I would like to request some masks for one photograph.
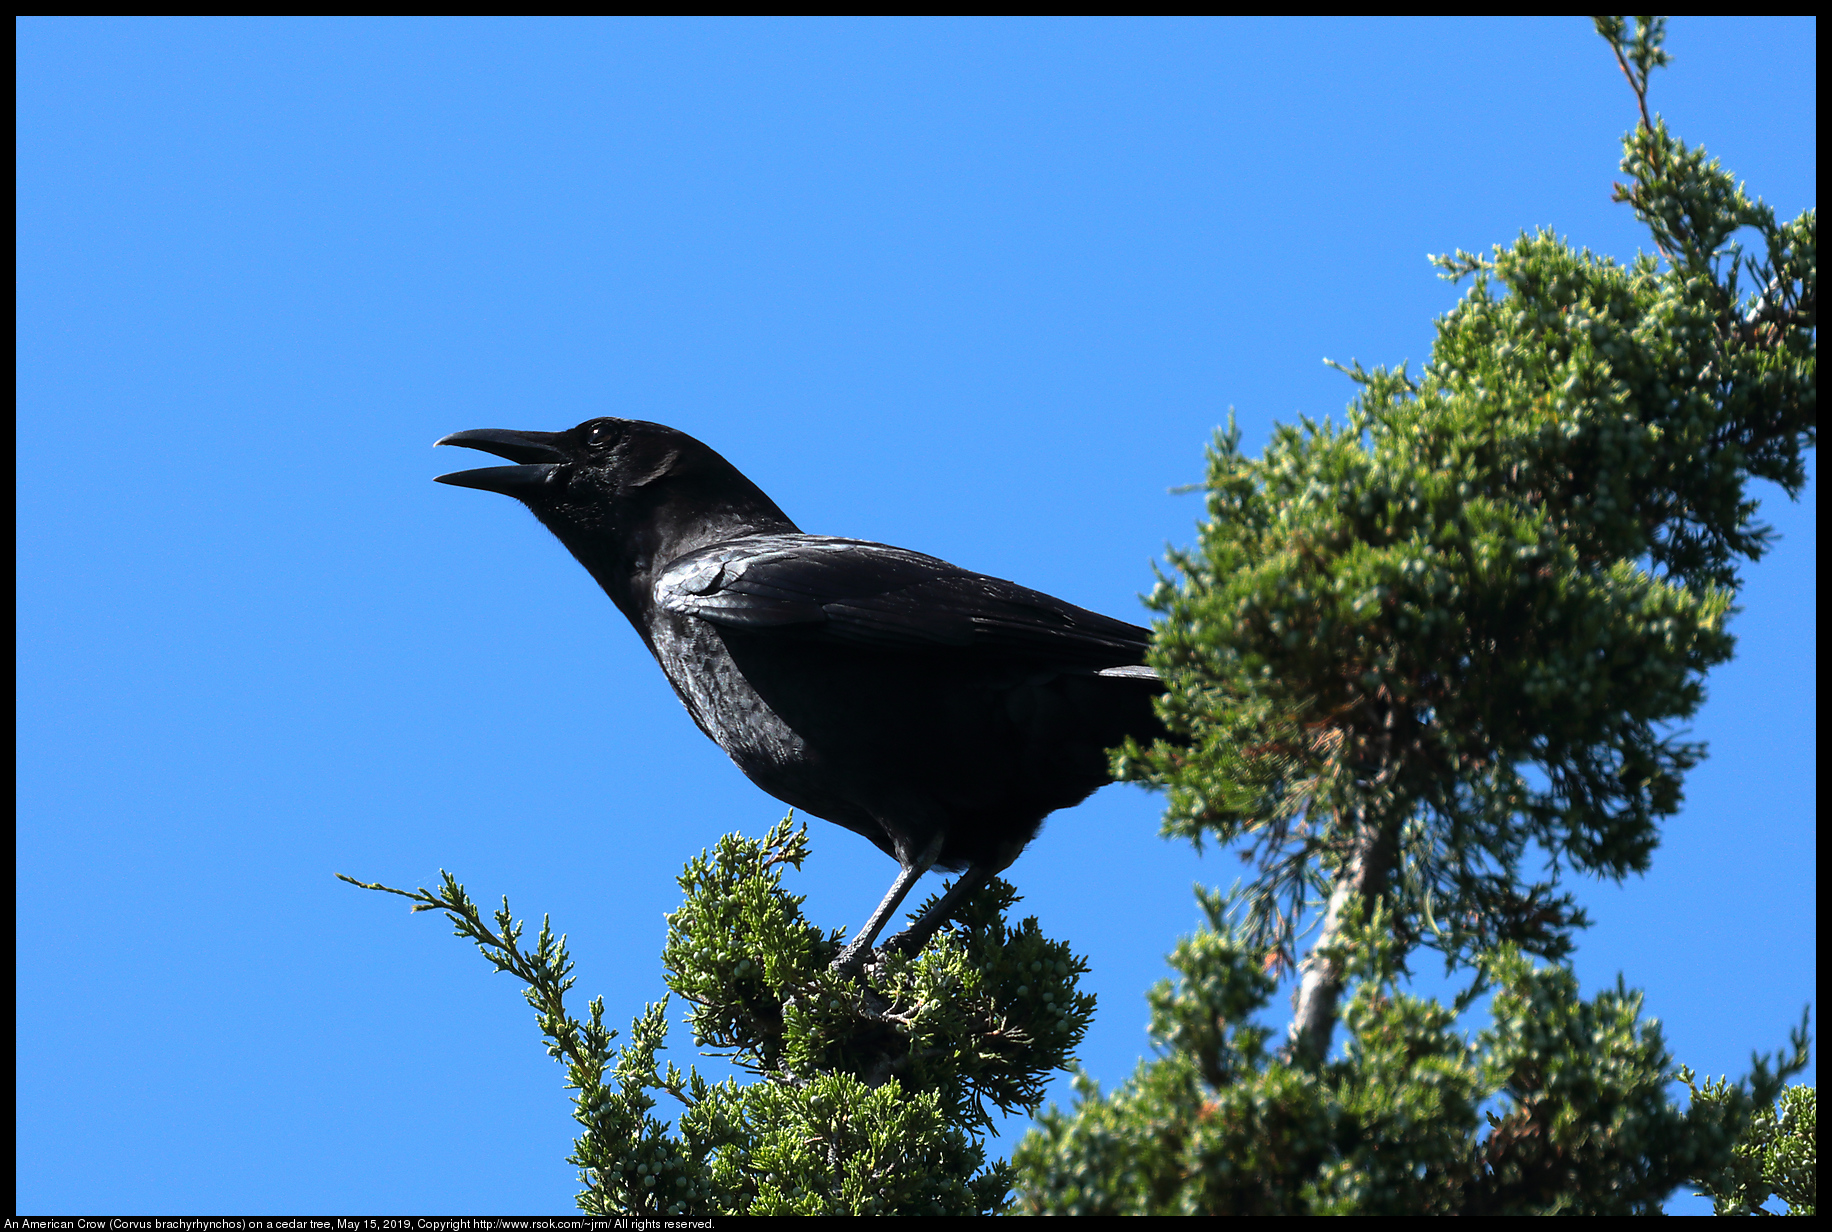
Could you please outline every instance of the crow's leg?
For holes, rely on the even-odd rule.
[[[830,969],[842,975],[851,975],[858,971],[877,936],[894,914],[917,880],[933,866],[941,851],[943,837],[939,835],[910,862],[902,865],[900,872],[882,901],[856,937],[846,946],[832,964]]]
[[[1004,866],[983,862],[972,865],[940,899],[907,928],[886,941],[884,949],[898,949],[911,954],[918,952],[927,941],[971,895],[988,883]]]

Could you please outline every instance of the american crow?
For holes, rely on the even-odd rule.
[[[915,951],[968,895],[1015,860],[1053,810],[1074,805],[1109,780],[1107,751],[1130,735],[1148,739],[1164,734],[1151,705],[1163,685],[1143,662],[1149,631],[911,551],[872,542],[803,534],[762,491],[710,447],[675,430],[648,422],[599,417],[557,434],[489,429],[453,433],[435,443],[481,449],[517,464],[443,474],[438,482],[507,494],[523,502],[591,574],[640,634],[697,724],[762,789],[792,806],[861,834],[898,860],[902,870],[877,910],[834,964],[853,972],[915,881],[932,866],[967,872],[940,902],[891,943]]]

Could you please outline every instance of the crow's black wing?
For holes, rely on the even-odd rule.
[[[1149,631],[1003,580],[969,572],[932,557],[876,543],[794,534],[746,537],[702,549],[672,562],[655,585],[655,597],[662,607],[727,627],[789,634],[889,650],[984,650],[1094,669],[1143,663]]]

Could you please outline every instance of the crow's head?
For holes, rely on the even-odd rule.
[[[498,429],[478,429],[453,433],[435,441],[435,446],[460,445],[506,458],[517,465],[480,468],[438,476],[437,482],[492,491],[515,497],[533,507],[562,505],[583,500],[594,505],[663,480],[696,458],[715,454],[701,443],[661,424],[601,417],[560,432],[539,432]]]
[[[453,433],[434,443],[479,449],[515,463],[438,475],[437,482],[501,493],[523,502],[610,591],[613,577],[627,578],[632,570],[642,573],[706,544],[747,534],[792,532],[796,529],[769,498],[713,449],[677,430],[645,421],[598,417],[559,433],[482,429]]]

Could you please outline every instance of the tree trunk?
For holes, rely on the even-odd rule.
[[[1302,972],[1286,1055],[1293,1060],[1308,1059],[1319,1063],[1328,1056],[1347,965],[1342,954],[1333,952],[1341,944],[1343,924],[1351,904],[1359,902],[1365,910],[1386,888],[1394,862],[1397,833],[1385,833],[1378,827],[1365,821],[1358,829],[1354,849],[1338,874],[1318,940],[1300,967]]]

